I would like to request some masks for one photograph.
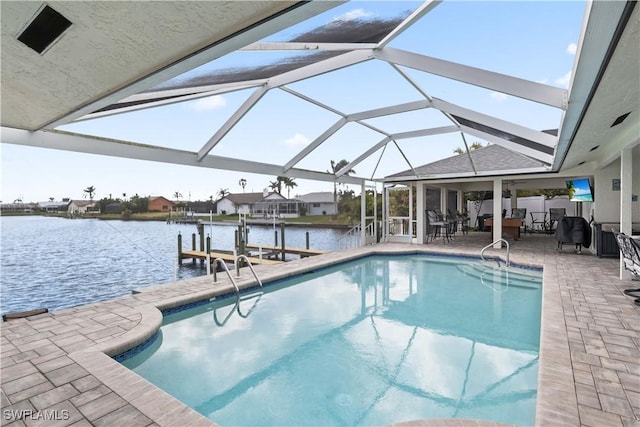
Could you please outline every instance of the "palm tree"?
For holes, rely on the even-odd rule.
[[[96,190],[94,186],[90,186],[86,188],[82,191],[85,193],[85,198],[87,194],[92,202],[93,201],[93,197],[96,191]]]
[[[177,202],[179,202],[179,200],[182,196],[183,195],[179,192],[178,191],[174,192],[174,195],[173,195]]]
[[[483,147],[483,145],[479,142],[475,141],[477,142],[473,142],[469,147],[470,150],[475,150]],[[457,147],[453,152],[459,155],[462,154],[463,154],[467,151],[460,147]]]
[[[287,190],[287,199],[291,198],[290,197],[290,190],[295,187],[297,186],[297,184],[294,180],[294,178],[286,177],[282,177],[282,183]]]
[[[334,175],[349,164],[348,160],[343,159],[336,163],[334,160],[331,160],[331,171]],[[333,193],[334,207],[334,211],[336,215],[338,214],[337,199],[337,188],[338,182],[334,180],[334,189]],[[348,175],[355,172],[355,170],[351,169],[344,174]]]
[[[229,195],[230,193],[228,188],[220,188],[217,193],[218,198],[221,199]]]
[[[241,178],[239,181],[239,185],[242,187],[243,191],[243,193],[245,192],[245,188],[247,183],[247,180],[245,178]]]
[[[56,199],[53,197],[49,197],[49,201],[52,202]]]
[[[269,188],[281,195],[282,183],[281,177],[277,177],[276,180],[277,181],[270,181]]]

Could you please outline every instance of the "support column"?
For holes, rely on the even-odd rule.
[[[510,196],[511,208],[512,210],[516,208],[518,208],[517,197],[517,189],[515,188],[511,188],[510,191]]]
[[[621,151],[620,162],[620,232],[630,236],[632,235],[632,185],[633,173],[632,152],[632,148],[628,147]],[[620,279],[623,279],[625,275],[624,261],[622,257],[620,257]]]
[[[457,190],[456,197],[456,204],[458,212],[463,213],[467,206],[463,206],[464,200],[464,192],[461,190]]]
[[[361,184],[361,231],[360,229],[361,235],[361,246],[366,246],[366,190],[365,181],[363,180]]]
[[[448,189],[445,187],[439,187],[440,191],[440,208],[444,216],[447,214],[447,209]]]
[[[502,237],[502,178],[494,178],[493,183],[493,218],[492,237],[492,241],[496,241]],[[501,243],[497,243],[493,248],[501,248]]]
[[[425,194],[424,183],[418,181],[416,184],[416,217],[417,225],[416,223],[417,244],[425,244],[425,232],[426,234],[425,225],[425,212],[426,208],[425,203]]]

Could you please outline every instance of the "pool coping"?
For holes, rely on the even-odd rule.
[[[219,275],[219,282],[212,287],[210,275],[142,289],[133,295],[115,301],[135,324],[123,333],[117,333],[89,345],[69,347],[67,354],[70,359],[157,425],[217,425],[145,380],[110,357],[121,353],[143,343],[157,332],[162,322],[162,311],[233,291],[233,286],[224,275]],[[568,331],[562,299],[561,273],[558,260],[543,254],[512,253],[511,261],[526,266],[543,268],[543,285],[536,415],[536,425],[577,425],[581,423]],[[415,245],[387,243],[379,245],[334,252],[313,257],[287,262],[285,271],[281,266],[256,265],[256,273],[266,282],[284,279],[303,273],[373,255],[398,254],[436,254],[478,257],[478,248],[443,245]],[[256,285],[252,274],[243,271],[237,283],[242,289]],[[16,345],[16,351],[3,352],[3,366],[5,357],[19,358],[21,347]],[[595,414],[592,418],[602,420],[615,420],[602,410],[602,416]],[[30,321],[22,319],[7,324],[18,325]],[[57,315],[51,313],[35,317],[46,320],[48,316]],[[106,302],[89,305],[89,310],[100,306]],[[501,252],[490,250],[491,256],[500,256]],[[92,420],[81,408],[82,415],[93,424]],[[3,384],[3,407],[7,405]],[[3,345],[7,327],[3,324]],[[69,310],[63,310],[58,315],[67,315]],[[30,324],[41,322],[37,319]]]

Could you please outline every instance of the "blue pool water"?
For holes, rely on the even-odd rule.
[[[278,426],[309,425],[328,426],[385,425],[396,422],[426,418],[475,418],[519,425],[534,425],[537,379],[541,299],[541,272],[511,268],[508,279],[476,261],[459,258],[412,256],[369,257],[284,281],[267,287],[264,295],[237,303],[234,297],[167,314],[158,336],[142,351],[122,360],[123,364],[222,426]]]

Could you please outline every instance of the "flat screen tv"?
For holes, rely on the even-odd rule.
[[[567,180],[566,184],[569,194],[570,201],[579,202],[593,202],[594,198],[589,179],[587,178],[583,178],[581,179],[577,179]]]

